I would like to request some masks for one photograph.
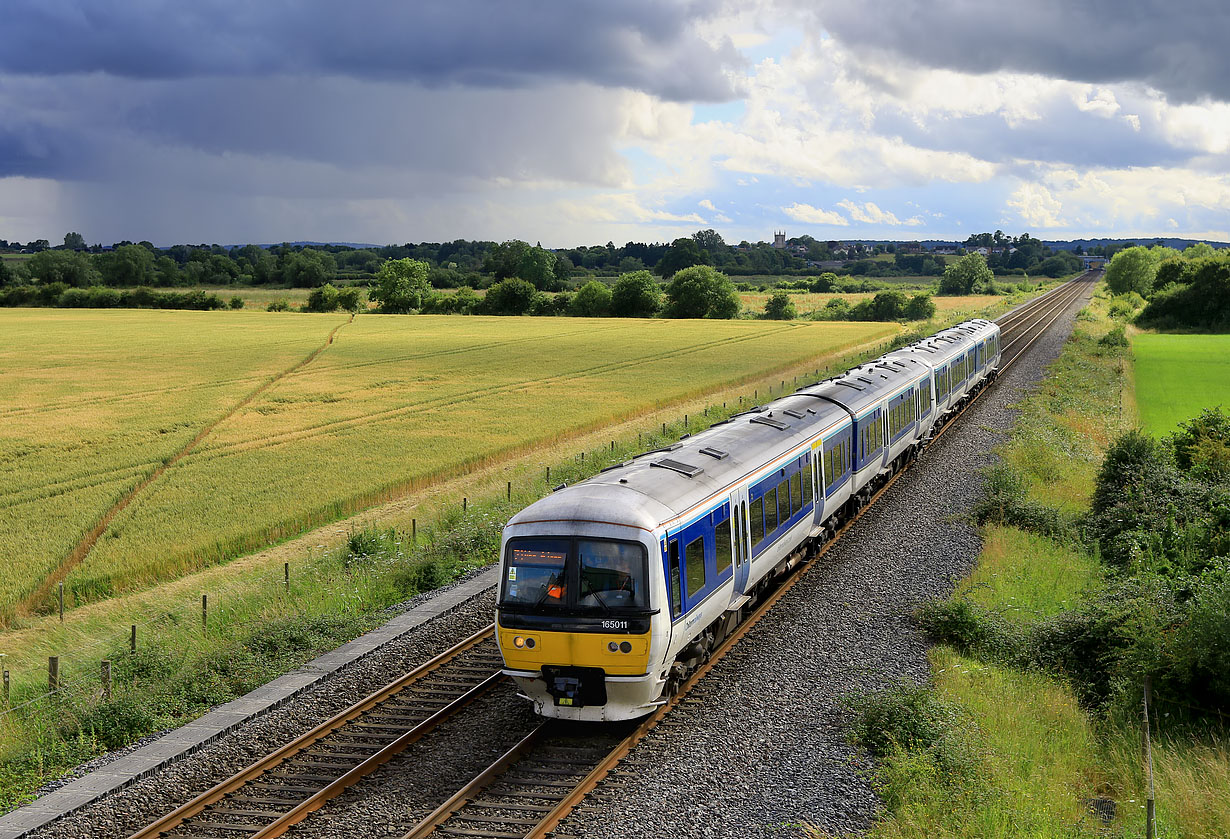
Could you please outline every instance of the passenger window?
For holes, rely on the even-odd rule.
[[[779,518],[779,523],[784,523],[789,519],[796,510],[791,507],[791,498],[790,483],[789,479],[784,479],[779,483],[778,490]]]
[[[724,518],[717,524],[715,532],[715,551],[716,571],[720,575],[732,566],[732,555],[731,522],[729,518]]]
[[[749,521],[751,528],[751,543],[753,548],[758,545],[763,541],[765,536],[764,513],[764,498],[757,498],[752,504],[749,513]]]
[[[802,500],[804,505],[810,504],[813,497],[813,468],[810,459],[808,463],[804,468],[802,474]]]
[[[778,522],[778,508],[777,489],[775,488],[766,492],[764,497],[765,511],[765,530],[766,534],[772,533],[777,528]]]
[[[682,614],[682,595],[678,540],[671,540],[669,544],[669,558],[668,563],[670,571],[670,586],[671,608],[672,617],[677,618]]]
[[[689,599],[697,595],[704,589],[706,580],[703,537],[694,540],[687,545],[685,558],[687,579],[687,591]]]
[[[791,504],[792,512],[796,513],[802,510],[804,504],[802,490],[802,474],[796,473],[790,478],[791,490]]]

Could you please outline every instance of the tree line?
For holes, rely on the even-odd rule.
[[[1162,329],[1195,329],[1217,331],[1230,331],[1230,252],[1213,248],[1206,243],[1197,243],[1181,251],[1163,246],[1132,246],[1117,252],[1108,263],[1105,279],[1110,290],[1117,295],[1139,295],[1147,304],[1135,320],[1139,325]]]

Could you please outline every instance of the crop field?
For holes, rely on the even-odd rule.
[[[1180,422],[1190,419],[1204,409],[1220,405],[1225,410],[1230,410],[1230,335],[1142,334],[1132,337],[1137,405],[1142,426],[1149,433],[1160,435],[1176,430]]]
[[[970,295],[966,296],[932,296],[932,301],[936,304],[938,316],[942,317],[962,312],[967,317],[974,317],[988,308],[1004,301],[1004,297],[993,295]],[[873,298],[877,292],[857,293],[837,293],[791,292],[790,297],[800,317],[804,317],[824,307],[830,299],[841,298],[854,305],[863,300]],[[752,312],[762,312],[773,292],[740,292],[739,297],[744,306]],[[910,294],[919,293],[912,289],[904,289],[902,293]]]
[[[220,312],[5,310],[0,312],[0,502],[0,623],[50,604],[52,583],[62,577],[70,605],[180,577],[485,463],[728,385],[895,334],[896,324],[401,316],[287,315],[256,311]]]

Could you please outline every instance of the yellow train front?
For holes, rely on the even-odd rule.
[[[666,600],[653,513],[643,509],[628,509],[626,489],[596,481],[561,490],[525,509],[510,521],[503,534],[496,621],[497,641],[505,662],[505,673],[512,676],[539,715],[577,720],[610,721],[634,718],[650,713],[659,703],[668,674],[661,665],[670,639],[670,619],[659,606]]]

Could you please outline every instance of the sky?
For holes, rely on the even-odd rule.
[[[383,243],[518,238],[552,247],[672,239],[712,227],[729,242],[771,240],[775,230],[822,239],[957,239],[995,229],[1045,238],[1178,236],[1230,241],[1230,8],[1223,0],[867,0],[759,0],[739,3],[696,0],[347,0],[173,0],[0,0],[0,239],[60,241],[70,229],[92,242],[235,243],[311,240]]]

